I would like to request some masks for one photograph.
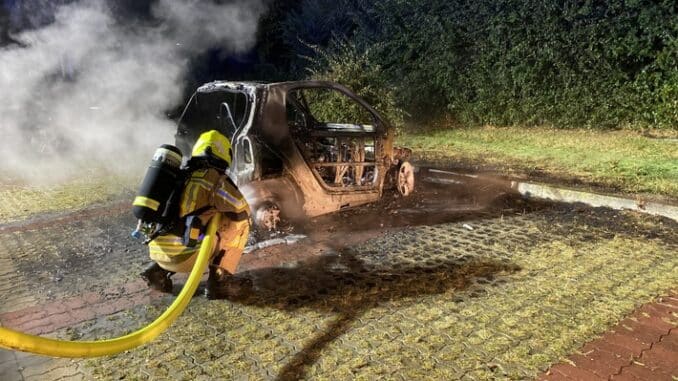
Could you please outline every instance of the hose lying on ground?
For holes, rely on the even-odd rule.
[[[61,357],[80,358],[113,355],[131,349],[149,342],[154,339],[167,329],[184,310],[198,287],[201,278],[208,264],[211,249],[216,238],[216,230],[220,223],[220,214],[216,213],[210,222],[204,239],[192,270],[181,292],[175,300],[162,315],[145,327],[127,335],[117,338],[98,341],[70,341],[47,338],[28,334],[0,327],[0,348],[14,350],[55,357]]]

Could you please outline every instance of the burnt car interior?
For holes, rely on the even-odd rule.
[[[337,191],[346,190],[374,189],[377,185],[377,159],[381,150],[376,125],[379,120],[365,108],[351,98],[336,89],[315,87],[294,89],[288,92],[286,108],[288,125],[292,136],[308,165],[324,187]]]
[[[257,163],[254,167],[253,179],[264,179],[278,177],[283,174],[284,166],[284,162],[281,154],[271,147],[264,139],[259,136],[259,132],[255,129],[250,131],[248,135],[239,137],[237,143],[238,147],[236,150],[238,171],[241,171],[252,164],[256,158]]]

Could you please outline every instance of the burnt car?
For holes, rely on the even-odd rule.
[[[377,111],[347,88],[335,83],[319,81],[305,81],[274,83],[236,82],[217,81],[199,87],[188,103],[179,121],[176,136],[176,145],[186,156],[200,134],[215,129],[232,139],[233,160],[229,175],[242,191],[252,208],[256,226],[270,230],[276,229],[280,219],[291,222],[373,202],[381,198],[386,188],[395,187],[401,195],[406,196],[414,190],[413,168],[406,160],[411,151],[393,147],[394,129]]]

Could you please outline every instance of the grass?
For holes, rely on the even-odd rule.
[[[40,185],[20,184],[0,184],[0,223],[22,219],[40,213],[58,212],[79,209],[92,204],[110,201],[124,192],[130,192],[137,186],[138,178],[120,176],[94,177],[75,179],[59,184]]]
[[[468,164],[494,167],[513,174],[541,172],[547,176],[565,179],[568,183],[573,180],[609,188],[620,192],[660,194],[671,197],[678,197],[678,141],[674,139],[654,139],[633,131],[566,130],[542,128],[523,128],[511,127],[501,128],[485,127],[472,129],[449,129],[417,134],[404,134],[398,138],[398,144],[412,148],[418,158],[426,160],[447,160],[458,161]]]

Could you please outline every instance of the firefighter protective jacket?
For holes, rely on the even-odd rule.
[[[183,222],[189,222],[185,227],[184,237],[177,234],[167,234],[159,236],[149,243],[150,257],[166,270],[176,272],[190,272],[202,240],[202,231],[214,213],[223,213],[221,226],[218,232],[218,247],[213,250],[213,256],[218,255],[215,265],[224,269],[230,273],[234,273],[247,241],[250,224],[250,209],[243,195],[226,175],[219,173],[215,168],[194,170],[183,189],[179,207],[179,216]],[[186,235],[191,239],[187,242]]]

